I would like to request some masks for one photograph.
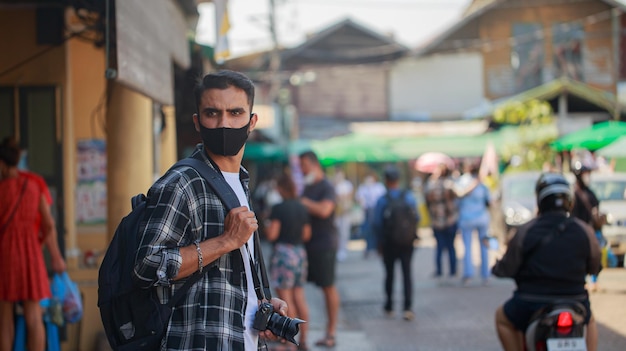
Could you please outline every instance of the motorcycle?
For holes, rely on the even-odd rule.
[[[538,311],[535,315],[525,333],[525,349],[528,351],[587,351],[585,337],[586,327],[584,323],[588,311],[581,303],[574,301],[555,301],[555,302]]]

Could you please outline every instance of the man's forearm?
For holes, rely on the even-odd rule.
[[[182,262],[178,273],[174,278],[174,280],[178,280],[188,276],[199,270],[200,254],[202,258],[202,266],[205,267],[212,262],[218,259],[236,248],[226,239],[222,236],[208,239],[199,243],[200,252],[198,252],[198,247],[194,244],[180,248],[180,254],[182,258]]]

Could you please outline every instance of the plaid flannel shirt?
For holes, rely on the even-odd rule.
[[[138,284],[146,288],[155,287],[162,303],[166,303],[184,283],[185,279],[173,281],[180,268],[182,260],[179,248],[223,234],[226,212],[220,200],[197,171],[190,167],[179,167],[168,172],[149,189],[146,218],[142,224],[142,238],[135,265],[135,277]],[[174,308],[166,334],[161,345],[161,350],[244,350],[244,321],[247,291],[245,271],[240,250],[236,250],[219,258],[202,279],[190,288],[185,298]],[[249,178],[243,166],[239,174],[246,193],[249,198],[248,182]],[[215,169],[199,145],[192,157],[201,158]]]

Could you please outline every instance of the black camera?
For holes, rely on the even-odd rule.
[[[279,314],[273,311],[273,306],[267,302],[262,302],[260,305],[253,322],[253,328],[260,331],[268,329],[274,334],[287,340],[297,345],[298,345],[295,339],[296,334],[299,332],[299,324],[303,323],[306,321],[296,318],[293,319]]]

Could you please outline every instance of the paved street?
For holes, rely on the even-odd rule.
[[[415,321],[409,322],[402,320],[399,308],[395,318],[389,319],[382,314],[383,292],[383,266],[377,257],[363,258],[361,241],[351,241],[352,250],[347,260],[338,265],[338,287],[342,298],[336,350],[396,351],[409,350],[427,351],[464,350],[487,351],[500,349],[493,323],[493,315],[496,308],[511,295],[514,285],[510,280],[492,279],[488,286],[482,286],[479,280],[463,287],[457,279],[446,286],[441,286],[431,277],[433,270],[434,244],[430,231],[425,230],[421,235],[422,239],[413,261]],[[592,294],[592,307],[600,327],[600,351],[626,350],[626,269],[608,269],[600,275],[600,291]],[[314,286],[308,284],[306,291],[311,311],[309,347],[323,335],[325,319],[323,296]],[[399,264],[396,273],[396,304],[402,302]],[[458,256],[462,256],[461,245],[457,240]],[[312,350],[324,350],[313,346]]]

